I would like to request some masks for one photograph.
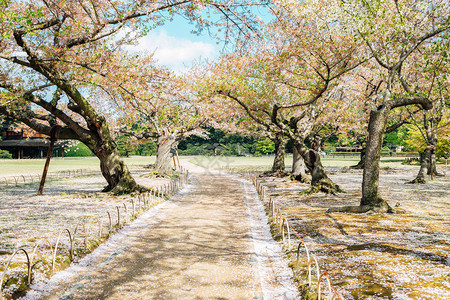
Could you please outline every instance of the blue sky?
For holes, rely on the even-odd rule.
[[[221,51],[224,47],[223,43],[209,36],[208,31],[204,30],[200,35],[192,34],[192,31],[196,29],[194,24],[190,24],[189,21],[179,16],[175,16],[173,21],[167,22],[164,25],[153,30],[146,36],[140,39],[134,49],[140,51],[154,52],[154,57],[160,65],[164,65],[177,72],[182,72],[192,65],[195,60],[211,60],[218,57]],[[258,15],[267,22],[272,17],[268,13],[267,9],[260,7],[254,7],[253,12]]]
[[[221,44],[218,45],[216,40],[210,37],[206,31],[199,35],[190,33],[195,29],[195,25],[180,17],[176,17],[173,21],[167,23],[153,30],[146,36],[140,39],[137,45],[131,48],[140,51],[154,52],[154,58],[157,59],[159,64],[167,66],[177,72],[181,72],[191,65],[195,60],[204,59],[213,59],[219,56],[220,49],[223,48]]]

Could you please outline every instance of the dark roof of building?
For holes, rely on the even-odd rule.
[[[16,140],[13,139],[9,140],[4,140],[0,141],[0,147],[47,147],[51,144],[49,139],[24,139]]]

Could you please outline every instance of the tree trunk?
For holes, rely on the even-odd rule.
[[[171,149],[175,148],[177,143],[173,136],[162,136],[158,138],[157,153],[156,159],[155,168],[159,175],[164,176],[171,175],[169,174],[173,173],[174,168],[172,164],[172,156]]]
[[[431,149],[427,148],[422,152],[419,152],[420,160],[420,169],[418,173],[418,174],[414,180],[408,182],[406,183],[413,184],[424,184],[426,183],[426,179],[425,175],[427,171],[429,168],[430,160],[429,162],[430,157]]]
[[[78,140],[84,143],[100,160],[100,167],[102,174],[106,180],[108,185],[102,190],[105,192],[111,192],[114,194],[126,194],[138,191],[146,191],[147,189],[138,185],[135,181],[126,165],[117,148],[117,145],[110,134],[109,128],[103,117],[99,117],[99,121],[96,123],[88,125],[92,134],[85,136],[79,136]],[[58,133],[56,135],[58,138]]]
[[[312,140],[312,149],[320,153],[322,148],[322,138],[319,134],[315,134]]]
[[[427,171],[427,175],[433,175],[431,179],[433,179],[433,176],[438,175],[436,176],[440,176],[443,174],[439,174],[437,171],[436,164],[436,151],[437,141],[436,144],[431,145],[434,147],[430,150],[430,156],[429,166]]]
[[[360,161],[355,165],[350,167],[350,168],[355,169],[364,169],[364,164],[366,152],[366,145],[364,145],[361,150],[360,157]]]
[[[293,141],[293,159],[292,172],[291,177],[295,180],[299,181],[300,182],[309,183],[311,180],[307,174],[306,175],[305,164],[302,154],[301,156],[301,146]]]
[[[383,105],[376,111],[371,111],[370,115],[368,128],[369,134],[366,148],[365,165],[363,174],[362,191],[362,198],[360,204],[361,207],[368,210],[373,210],[377,212],[393,212],[393,209],[383,200],[379,194],[379,168],[381,151],[384,134],[388,119],[390,109]]]
[[[395,212],[379,194],[379,167],[382,144],[390,111],[395,108],[415,104],[421,105],[424,110],[428,110],[432,108],[432,103],[428,99],[418,96],[400,97],[387,101],[387,104],[381,106],[375,111],[371,111],[368,126],[368,137],[367,141],[365,163],[363,175],[362,190],[362,198],[359,206],[347,206],[334,208],[330,208],[327,212],[349,212],[364,213],[370,211],[382,213],[388,212],[391,213]],[[387,90],[384,98],[389,98],[391,93]]]
[[[285,172],[285,147],[288,141],[281,136],[277,134],[274,140],[273,140],[275,144],[275,156],[272,167],[271,172],[274,173],[284,174]]]
[[[312,178],[311,181],[311,192],[316,192],[321,191],[328,194],[335,194],[342,191],[338,185],[334,183],[329,179],[323,166],[321,163],[320,156],[319,152],[311,149],[308,149],[304,154],[305,163],[308,169],[310,170]]]
[[[434,175],[438,175],[436,167],[436,156],[435,151],[437,144],[437,136],[435,132],[435,128],[432,127],[434,123],[432,119],[428,119],[424,117],[424,121],[426,132],[425,138],[427,143],[427,146],[424,151],[419,153],[420,157],[420,169],[418,174],[415,179],[407,183],[414,184],[418,183],[422,184],[426,183],[426,175],[431,175],[432,180]]]
[[[105,150],[95,153],[100,160],[100,166],[102,174],[107,181],[108,184],[103,191],[108,192],[110,191],[115,194],[123,194],[130,193],[137,190],[141,190],[142,188],[138,186],[128,169],[118,151],[116,148]]]
[[[323,166],[320,159],[320,154],[316,151],[308,148],[303,144],[302,144],[297,141],[293,143],[294,157],[294,165],[292,165],[297,167],[299,172],[304,172],[297,175],[298,179],[304,179],[306,175],[305,172],[305,165],[311,173],[311,179],[308,178],[308,182],[310,179],[311,185],[311,189],[312,190],[308,191],[312,193],[321,191],[327,193],[335,194],[342,191],[339,186],[333,183],[331,179],[329,179]],[[293,166],[293,170],[297,171]],[[293,172],[294,177],[296,173]]]
[[[435,175],[437,174],[436,163],[436,156],[435,151],[430,151],[430,154],[429,167],[427,171],[427,175]]]

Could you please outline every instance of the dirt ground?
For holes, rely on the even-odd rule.
[[[272,239],[263,206],[259,200],[252,184],[239,178],[222,175],[191,166],[191,186],[174,197],[150,210],[111,238],[93,252],[70,267],[54,276],[49,281],[44,279],[35,281],[25,299],[298,299],[297,291],[292,279],[293,275],[285,260],[278,244]]]
[[[450,177],[438,177],[424,185],[410,185],[405,183],[415,177],[417,170],[392,169],[381,171],[380,184],[382,197],[397,210],[397,214],[364,214],[326,213],[327,208],[337,206],[358,205],[361,197],[362,171],[347,170],[333,171],[329,177],[347,192],[336,196],[326,195],[322,193],[311,195],[302,194],[309,186],[277,178],[266,178],[264,185],[280,205],[282,213],[300,234],[319,261],[322,271],[330,271],[333,284],[337,286],[346,299],[450,299]]]
[[[192,186],[173,199],[156,206],[103,244],[92,253],[55,276],[49,281],[44,277],[38,277],[25,299],[102,299],[106,298],[149,299],[293,299],[297,297],[292,284],[292,271],[286,268],[279,245],[273,242],[267,224],[267,218],[251,184],[237,177],[222,175],[191,166],[197,172]],[[360,214],[326,213],[326,209],[335,206],[359,204],[362,173],[358,171],[332,168],[329,176],[347,192],[336,196],[322,194],[308,195],[301,193],[309,186],[277,178],[265,178],[264,183],[272,197],[276,199],[283,214],[300,234],[319,261],[321,270],[330,272],[333,283],[346,299],[450,299],[450,192],[449,177],[440,177],[423,185],[406,185],[405,182],[414,178],[416,169],[392,169],[382,170],[380,181],[382,196],[397,210],[398,214]],[[30,247],[39,236],[48,235],[54,239],[62,227],[72,227],[81,222],[88,224],[89,236],[94,236],[99,226],[94,220],[114,211],[116,207],[130,202],[133,197],[111,198],[98,192],[105,183],[101,176],[88,176],[50,182],[46,187],[46,196],[35,196],[36,186],[28,185],[0,190],[0,260],[4,261],[14,249],[21,246]],[[139,173],[136,178],[142,184],[161,184],[165,182]],[[293,274],[303,280],[306,271],[301,260],[299,273]]]

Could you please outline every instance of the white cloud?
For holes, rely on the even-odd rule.
[[[167,66],[176,71],[181,71],[192,64],[193,60],[204,59],[209,59],[214,57],[217,53],[213,44],[191,40],[184,38],[180,38],[169,36],[165,30],[162,30],[156,33],[153,32],[142,38],[140,38],[135,46],[130,46],[128,49],[137,51],[154,52],[154,57],[158,62],[158,64]]]

